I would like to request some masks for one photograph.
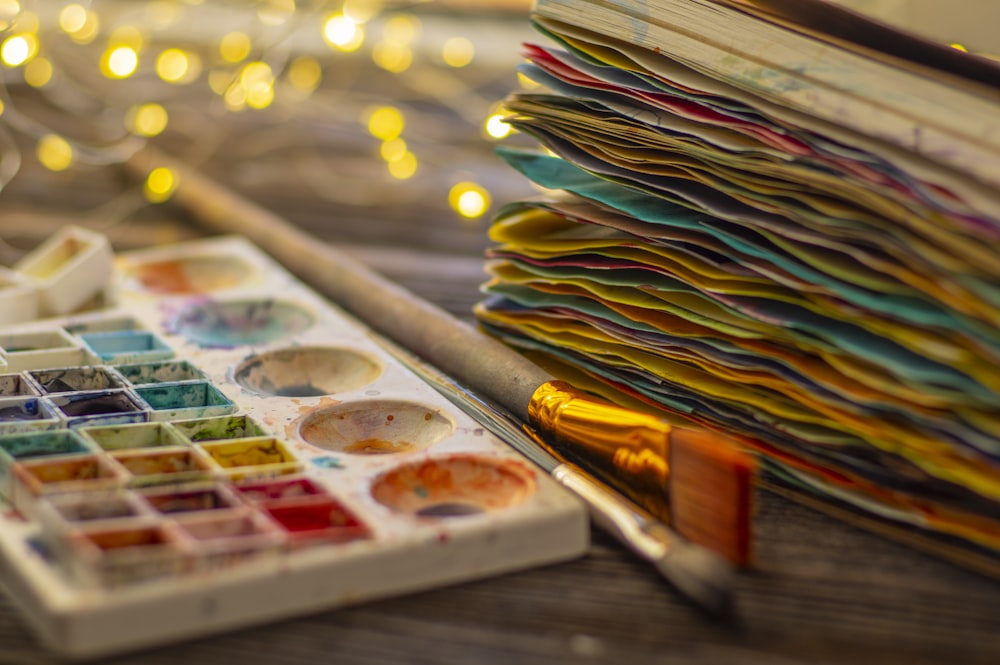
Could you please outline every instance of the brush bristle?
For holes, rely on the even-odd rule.
[[[691,541],[712,549],[736,565],[745,567],[751,559],[753,502],[753,481],[756,471],[754,459],[726,437],[706,431],[679,429],[670,431],[670,474],[669,489],[672,525],[679,534]]]

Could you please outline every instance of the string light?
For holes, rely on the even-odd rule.
[[[434,50],[421,41],[425,32],[421,19],[404,6],[421,4],[422,0],[139,0],[113,4],[104,0],[70,1],[58,8],[48,7],[43,21],[20,0],[0,0],[0,61],[9,70],[19,69],[25,83],[45,93],[56,107],[66,100],[66,119],[81,117],[73,109],[104,105],[104,110],[119,112],[127,137],[116,144],[82,145],[68,133],[50,131],[34,119],[30,123],[39,162],[54,171],[70,168],[80,161],[111,164],[128,156],[119,148],[159,135],[176,122],[167,108],[170,94],[152,86],[153,79],[172,85],[201,85],[220,99],[228,112],[263,111],[279,103],[302,104],[310,95],[323,94],[321,83],[328,77],[334,86],[351,79],[364,64],[350,55],[365,49],[372,64],[391,75],[402,76],[415,69],[414,79],[451,85],[427,96],[437,104],[455,103],[456,117],[469,120],[468,102],[479,98],[464,95],[461,80],[428,71],[436,65],[441,71],[463,69],[476,62],[477,50],[468,35],[440,35],[439,24],[427,33]],[[389,177],[400,181],[412,178],[420,171],[419,149],[431,140],[416,130],[414,136],[403,137],[411,111],[404,102],[369,106],[355,118],[378,143],[375,147]],[[489,193],[480,185],[463,181],[447,194],[451,208],[463,218],[477,218],[489,207]],[[158,170],[147,179],[144,189],[148,201],[166,201],[176,186],[173,172]],[[514,131],[495,107],[484,116],[479,130],[486,140],[499,140]],[[308,31],[329,48],[324,56],[299,38]],[[218,19],[214,11],[239,12],[239,22]],[[207,38],[211,25],[228,26],[229,30]],[[81,103],[81,95],[91,94],[91,104]],[[189,36],[181,26],[196,26]],[[212,18],[199,21],[201,10]]]

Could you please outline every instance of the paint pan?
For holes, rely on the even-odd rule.
[[[34,284],[27,278],[13,271],[0,267],[0,324],[9,324],[25,322],[37,318],[38,312],[38,296]]]
[[[105,289],[112,275],[114,258],[109,241],[105,236],[71,224],[63,227],[36,249],[27,255],[14,266],[15,271],[32,280],[38,291],[40,314],[47,316],[56,316],[70,313],[84,305]]]
[[[195,442],[202,442],[260,437],[269,435],[268,431],[257,421],[249,416],[241,414],[207,418],[173,421],[172,426],[181,434],[189,440]]]
[[[176,516],[180,514],[207,511],[226,511],[240,508],[244,505],[232,489],[221,483],[198,483],[176,488],[161,488],[145,489],[138,493],[158,514]]]
[[[191,565],[191,554],[181,531],[171,523],[158,524],[139,524],[122,528],[105,527],[97,529],[85,530],[72,534],[70,542],[72,554],[64,562],[71,577],[81,584],[87,586],[113,588],[180,574]]]
[[[229,568],[247,561],[279,555],[288,543],[287,534],[272,520],[262,513],[247,510],[222,513],[214,512],[191,513],[177,517],[177,525],[191,543],[197,569],[211,571]]]
[[[39,505],[40,520],[45,524],[50,523],[54,518],[64,523],[63,530],[68,526],[84,523],[93,523],[118,520],[128,520],[153,515],[150,507],[134,492],[126,490],[114,490],[110,491],[62,494],[49,497],[44,503]]]
[[[61,328],[10,333],[0,335],[0,351],[7,362],[7,371],[18,372],[25,370],[77,366],[85,364],[87,353],[80,343]]]
[[[454,422],[438,408],[413,402],[397,400],[366,400],[319,408],[308,413],[299,423],[298,434],[303,441],[326,450],[362,455],[396,453],[424,449],[451,435],[455,429]]]
[[[74,554],[70,544],[71,534],[81,529],[102,528],[125,528],[141,519],[150,524],[154,512],[135,493],[125,490],[112,490],[97,492],[54,494],[35,504],[36,518],[41,526],[40,537],[46,549],[59,561],[68,561]]]
[[[375,381],[382,372],[382,366],[373,358],[354,350],[331,347],[296,347],[276,350],[252,356],[243,361],[233,372],[234,381],[247,391],[258,395],[290,397],[310,397],[342,393],[361,388]]]
[[[160,421],[180,419],[189,419],[225,415],[236,411],[236,405],[209,381],[170,383],[136,387],[135,392],[153,409],[149,414],[150,420]]]
[[[152,332],[135,330],[85,333],[79,336],[89,351],[104,364],[115,365],[168,359],[174,356],[173,349],[161,338]]]
[[[302,466],[283,442],[273,437],[262,437],[258,438],[206,443],[200,445],[233,480],[239,480],[257,478],[267,478],[296,473],[302,470]]]
[[[89,443],[76,432],[68,430],[56,430],[0,436],[0,491],[10,499],[10,478],[11,470],[15,462],[55,456],[65,456],[77,454],[91,454],[93,450]]]
[[[11,467],[10,484],[10,501],[17,510],[30,519],[35,516],[35,506],[38,499],[48,495],[75,492],[114,490],[124,483],[124,472],[112,461],[103,456],[93,455],[73,455],[35,458],[17,462]]]
[[[104,366],[86,366],[29,371],[25,374],[39,389],[42,394],[53,394],[73,392],[118,389],[126,387],[124,379],[111,368]]]
[[[47,400],[34,396],[0,397],[0,435],[45,430],[53,430],[62,426],[62,421],[55,409]]]
[[[222,291],[246,284],[255,274],[254,268],[241,259],[230,255],[209,255],[205,254],[126,265],[123,270],[132,287],[140,290],[163,295],[187,295]]]
[[[70,319],[64,326],[64,330],[73,335],[78,335],[92,333],[132,331],[143,330],[143,326],[137,319],[127,316],[106,316],[96,317],[88,316],[84,318]]]
[[[129,473],[125,483],[130,487],[143,487],[211,480],[215,467],[210,459],[199,449],[189,446],[169,448],[120,450],[112,454],[115,461]]]
[[[519,462],[472,455],[454,455],[449,457],[426,459],[403,465],[382,474],[373,481],[371,492],[373,498],[381,504],[395,511],[422,517],[439,518],[457,517],[505,509],[521,503],[534,494],[536,483],[534,473],[525,465]]]
[[[290,544],[294,548],[326,543],[340,543],[371,538],[370,529],[364,524],[349,510],[331,497],[308,497],[298,500],[289,500],[276,503],[270,506],[264,506],[264,511],[287,532]]]
[[[236,484],[236,490],[245,500],[253,504],[272,504],[279,503],[285,500],[300,500],[306,497],[329,496],[327,491],[320,485],[308,477],[304,476],[281,478],[263,482],[245,482]]]
[[[139,423],[116,426],[95,426],[80,428],[79,433],[85,438],[92,442],[99,448],[106,451],[112,451],[169,447],[181,447],[189,444],[185,438],[167,423]]]
[[[308,329],[314,322],[314,316],[309,310],[295,303],[270,299],[221,302],[200,302],[180,311],[173,321],[172,329],[193,342],[205,347],[220,347],[227,348],[246,345],[259,345],[292,337]]]
[[[147,420],[146,407],[127,390],[109,390],[107,391],[93,391],[55,395],[48,397],[66,421],[66,426],[72,428],[143,422]]]
[[[186,381],[204,381],[208,380],[207,374],[188,361],[184,360],[164,361],[118,365],[114,368],[131,384],[135,386]]]
[[[27,396],[35,396],[40,395],[40,390],[31,382],[26,380],[25,376],[19,372],[14,374],[4,374],[0,375],[0,397]]]

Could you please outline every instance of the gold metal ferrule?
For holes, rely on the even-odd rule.
[[[669,521],[667,482],[669,470],[668,455],[671,425],[653,416],[623,408],[600,400],[574,388],[562,381],[551,381],[541,385],[534,393],[528,405],[529,420],[541,435],[543,445],[556,457],[582,466],[660,519]]]

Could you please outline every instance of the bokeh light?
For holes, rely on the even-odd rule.
[[[449,193],[448,199],[450,207],[465,218],[472,219],[480,217],[486,213],[490,204],[490,196],[486,189],[477,183],[466,181],[454,184]]]
[[[52,171],[61,171],[70,167],[74,161],[74,152],[72,146],[63,138],[55,134],[48,134],[40,138],[36,146],[36,156],[42,165]]]

